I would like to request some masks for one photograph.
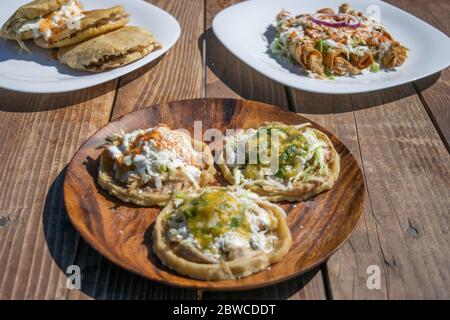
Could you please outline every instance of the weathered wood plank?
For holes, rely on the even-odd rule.
[[[162,102],[202,97],[203,91],[203,78],[202,44],[201,37],[204,27],[204,1],[199,0],[172,1],[168,0],[148,1],[162,8],[172,14],[180,24],[182,32],[177,44],[156,63],[121,78],[113,114],[114,118],[139,108]]]
[[[446,69],[439,74],[416,82],[414,84],[431,119],[435,125],[449,152],[450,150],[450,111],[448,107],[450,104],[450,70]]]
[[[449,274],[450,257],[446,253],[450,248],[448,239],[450,198],[450,157],[417,96],[413,95],[402,99],[360,112],[359,107],[368,96],[364,96],[353,101],[362,157],[366,174],[367,185],[373,209],[373,214],[377,222],[377,235],[387,271],[386,282],[388,298],[431,298],[448,299],[450,295],[450,279]],[[381,93],[389,98],[393,90]],[[403,93],[408,94],[409,88],[404,87]],[[395,94],[402,94],[400,87]]]
[[[368,196],[366,194],[366,199],[364,212],[357,226],[349,240],[331,257],[327,263],[328,278],[330,282],[330,292],[331,298],[352,298],[343,295],[336,289],[341,285],[351,285],[356,282],[355,278],[359,269],[362,264],[377,264],[381,266],[383,262],[380,258],[379,252],[371,249],[377,241],[368,235],[374,235],[373,220],[372,215],[368,214],[371,209]],[[305,116],[320,124],[339,137],[355,156],[361,166],[357,129],[351,103],[351,98],[347,95],[323,95],[310,93],[289,89],[295,109]],[[384,297],[383,292],[379,290],[367,291],[363,298],[371,298],[380,299]],[[365,279],[361,278],[357,283],[365,284]],[[356,254],[358,255],[358,260],[354,259]],[[345,264],[341,269],[341,263]]]
[[[324,96],[292,90],[293,99],[302,115],[309,116],[335,134],[357,155],[361,157],[361,165],[365,173],[368,196],[364,216],[348,242],[327,263],[333,299],[354,299],[386,298],[393,299],[416,298],[448,298],[450,294],[449,287],[449,256],[442,253],[449,250],[448,236],[449,180],[449,156],[412,85],[404,86],[374,93],[346,96]],[[381,290],[369,290],[366,285],[368,275],[366,271],[369,265],[379,266],[381,273]]]
[[[204,40],[206,45],[206,97],[223,97],[242,98],[270,103],[288,110],[289,104],[285,87],[259,74],[232,55],[216,38],[211,28],[211,24],[214,17],[219,11],[239,1],[235,0],[226,1],[206,0],[206,28]],[[203,292],[203,299],[320,299],[326,299],[322,270],[318,269],[301,277],[267,288],[240,292]]]
[[[218,292],[213,291],[209,292],[203,292],[203,299],[210,300],[273,300],[287,299],[292,300],[322,300],[326,299],[322,277],[320,269],[316,269],[301,276],[282,283],[264,288],[244,291]]]
[[[436,127],[448,150],[450,151],[450,112],[448,106],[450,103],[450,71],[448,68],[442,72],[418,81],[414,83],[416,89],[429,115]],[[445,0],[428,1],[424,0],[416,0],[412,1],[400,0],[388,0],[388,2],[420,18],[450,36],[450,2]]]
[[[293,100],[303,115],[309,116],[335,134],[360,158],[360,163],[365,173],[368,195],[364,216],[348,242],[327,263],[332,297],[339,299],[393,299],[416,298],[449,298],[448,255],[440,254],[441,250],[448,250],[449,243],[447,239],[448,223],[443,223],[444,217],[448,218],[449,198],[449,157],[413,86],[409,84],[400,87],[367,94],[339,96],[327,96],[289,90]],[[381,273],[381,290],[368,290],[366,283],[368,275],[366,271],[369,265],[379,266]],[[438,108],[441,102],[435,104]]]
[[[75,262],[77,254],[76,245],[80,243],[78,234],[71,225],[65,213],[60,185],[61,172],[81,143],[91,134],[108,122],[112,108],[115,89],[115,80],[96,87],[67,94],[45,95],[37,95],[21,94],[0,90],[0,134],[3,140],[3,146],[0,155],[0,217],[0,299],[63,299],[70,296],[74,298],[85,298],[86,294],[78,292],[69,292],[66,286],[65,267]]]
[[[215,36],[211,27],[212,21],[215,15],[223,9],[241,1],[235,0],[218,1],[216,0],[206,0],[206,17],[207,27],[205,32],[206,52],[206,97],[224,97],[241,98],[260,101],[281,106],[288,109],[288,102],[285,87],[271,80],[256,72],[238,59],[223,46]]]
[[[348,243],[332,257],[328,265],[333,298],[449,298],[448,248],[449,208],[449,156],[413,88],[408,85],[402,87],[371,94],[352,96],[321,96],[295,91],[288,91],[297,109],[339,136],[360,160],[366,175],[369,199],[364,217]],[[195,298],[195,293],[156,285],[112,265],[82,241],[66,217],[61,192],[63,168],[77,148],[89,135],[108,121],[114,98],[114,81],[104,85],[70,94],[39,96],[0,91],[0,133],[4,140],[0,158],[0,285],[0,299],[17,298],[41,299],[130,298]],[[183,36],[179,43],[155,66],[149,66],[121,79],[113,117],[161,101],[204,96],[242,97],[287,106],[288,102],[283,87],[276,88],[269,80],[246,68],[220,46],[209,31],[203,40],[199,36],[203,30],[203,1],[153,1],[178,17],[183,29]],[[448,141],[448,69],[433,86],[416,84],[422,99],[442,136]],[[315,298],[325,297],[319,272],[311,281],[300,279],[285,284],[286,289],[269,288],[265,291],[246,292],[242,297]],[[448,33],[448,1],[394,1],[400,6]],[[65,289],[66,276],[63,272],[71,263],[82,266],[82,291]],[[368,264],[381,266],[382,290],[368,290],[366,286]],[[201,50],[206,42],[206,89],[203,83]],[[205,293],[206,298],[216,298],[215,294]],[[230,0],[221,4],[227,6]]]
[[[200,0],[175,1],[167,0],[156,0],[151,2],[172,14],[179,22],[182,32],[177,44],[156,63],[123,77],[120,80],[113,112],[112,118],[116,118],[131,111],[161,102],[203,97],[204,88],[203,77],[202,43],[201,38],[204,28],[204,1]],[[197,291],[173,288],[145,280],[108,263],[104,263],[103,270],[98,271],[98,275],[104,278],[105,284],[97,285],[98,290],[105,286],[115,288],[113,297],[147,299],[166,299],[170,298],[189,299],[197,299]]]

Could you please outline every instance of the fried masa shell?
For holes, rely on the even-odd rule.
[[[61,35],[58,40],[51,42],[47,42],[42,36],[33,41],[40,47],[45,48],[57,48],[69,46],[95,37],[114,30],[124,26],[129,22],[129,17],[122,6],[116,6],[111,8],[89,11],[85,11],[82,13],[86,16],[80,20],[80,29],[71,29],[67,28],[63,31],[60,32]],[[107,20],[112,19],[111,22]]]
[[[109,68],[119,67],[135,61],[160,48],[161,46],[149,32],[141,28],[133,26],[126,26],[119,29],[71,46],[60,48],[57,54],[59,60],[70,67],[76,69],[94,72],[99,72]]]
[[[32,31],[20,32],[18,31],[23,24],[32,20],[42,17],[46,16],[52,12],[58,9],[69,2],[69,0],[36,0],[20,7],[5,23],[2,27],[0,31],[0,36],[6,39],[15,40],[23,40],[32,39],[33,35]]]
[[[330,157],[328,163],[328,175],[324,176],[323,182],[313,181],[308,182],[298,181],[294,183],[291,188],[281,188],[269,183],[264,183],[260,181],[258,183],[250,181],[244,185],[244,187],[262,196],[266,196],[268,200],[275,202],[286,201],[294,202],[297,201],[303,201],[332,188],[339,176],[340,168],[340,157],[327,135],[316,129],[310,128],[308,129],[313,130],[318,139],[324,142],[329,147]],[[226,163],[225,159],[226,155],[225,150],[219,157],[218,165],[226,181],[232,184],[236,184],[235,178],[230,168]],[[274,124],[285,125],[281,123],[272,123]],[[270,123],[265,123],[266,125]]]
[[[181,274],[199,280],[226,280],[242,278],[263,270],[280,261],[288,252],[292,244],[291,234],[285,218],[285,213],[281,208],[276,205],[264,200],[258,203],[261,208],[272,213],[278,221],[276,232],[278,243],[274,251],[267,253],[260,251],[254,255],[229,261],[222,260],[218,263],[201,263],[192,261],[180,256],[177,252],[177,245],[170,243],[166,236],[167,232],[167,222],[176,207],[173,198],[160,213],[155,222],[153,232],[153,251],[163,263],[164,265]],[[208,189],[221,188],[219,187],[209,187]]]
[[[109,194],[116,197],[125,202],[130,202],[142,206],[165,206],[169,201],[174,190],[169,190],[163,185],[163,190],[159,190],[154,188],[143,190],[131,189],[115,181],[114,177],[106,159],[105,158],[102,153],[99,158],[99,166],[97,179],[98,183],[103,189],[107,190]],[[202,150],[202,157],[206,167],[201,173],[199,181],[199,185],[202,187],[211,182],[214,181],[216,172],[214,165],[214,160],[209,148],[205,143],[192,139],[191,140],[194,148],[198,148]]]

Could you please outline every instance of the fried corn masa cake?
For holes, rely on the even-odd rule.
[[[122,6],[116,6],[112,8],[88,11],[82,11],[79,20],[70,19],[70,15],[66,10],[60,10],[46,18],[41,20],[39,30],[39,36],[33,40],[37,45],[43,48],[56,48],[63,47],[75,44],[125,26],[129,21],[129,16]],[[69,17],[64,21],[67,14]]]
[[[226,180],[232,184],[238,184],[268,198],[271,201],[302,201],[329,189],[333,186],[339,175],[340,167],[340,158],[333,145],[327,135],[317,129],[311,128],[309,123],[297,125],[288,125],[277,122],[268,122],[256,129],[249,129],[237,132],[232,136],[225,138],[225,147],[218,160],[218,164]],[[260,146],[265,146],[264,150]]]
[[[167,125],[161,124],[152,128],[125,133],[121,132],[108,138],[99,160],[98,182],[100,186],[114,196],[126,202],[131,202],[141,206],[165,206],[174,192],[203,187],[214,180],[215,176],[214,161],[210,150],[207,145],[194,139],[188,134],[179,130],[172,130]]]
[[[148,31],[138,27],[130,26],[126,26],[117,30],[99,36],[75,45],[59,49],[57,55],[59,60],[70,67],[76,69],[94,72],[99,72],[109,68],[119,67],[130,63],[140,59],[155,50],[161,48],[161,46]]]
[[[25,40],[32,39],[37,33],[37,29],[32,27],[33,23],[37,26],[41,18],[46,17],[50,15],[64,6],[68,6],[72,2],[73,13],[77,12],[80,13],[82,9],[81,5],[78,1],[64,0],[35,0],[18,8],[14,14],[5,22],[0,31],[0,36],[6,39],[17,40]]]
[[[38,0],[21,7],[16,12],[5,24],[1,30],[1,36],[8,39],[21,40],[33,39],[38,46],[45,48],[53,48],[66,46],[77,43],[124,26],[128,23],[129,18],[122,6],[117,6],[107,9],[88,11],[83,11],[83,5],[77,0],[48,0],[44,1]]]
[[[243,188],[221,187],[208,187],[195,191],[175,194],[172,199],[157,217],[153,231],[153,251],[166,266],[185,276],[201,280],[217,280],[238,279],[266,269],[271,265],[280,261],[289,251],[292,241],[290,232],[285,219],[285,212],[278,206],[257,195]]]

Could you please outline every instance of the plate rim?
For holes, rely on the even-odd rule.
[[[184,99],[158,103],[124,114],[114,120],[109,122],[97,130],[86,139],[75,152],[65,170],[63,185],[63,196],[65,209],[71,223],[88,245],[95,249],[98,253],[111,262],[128,271],[147,279],[173,287],[188,289],[198,289],[208,291],[242,291],[265,287],[281,283],[302,275],[321,265],[346,243],[355,230],[360,220],[364,213],[364,208],[366,200],[366,187],[361,168],[352,152],[347,147],[339,138],[315,122],[295,112],[283,110],[278,106],[258,101],[246,99],[222,98],[195,98],[193,99]],[[69,198],[71,194],[67,180],[67,175],[71,170],[72,166],[76,166],[75,161],[79,152],[84,149],[86,145],[90,143],[91,138],[95,137],[101,131],[112,123],[121,121],[124,117],[131,116],[146,109],[154,108],[166,104],[206,101],[231,101],[237,101],[254,103],[277,109],[278,112],[290,114],[294,114],[306,120],[325,132],[329,136],[336,138],[354,160],[358,170],[362,176],[362,189],[360,209],[357,213],[357,217],[354,221],[354,225],[337,246],[323,257],[303,269],[293,272],[283,277],[275,278],[253,284],[221,286],[210,286],[211,283],[219,283],[221,281],[193,279],[173,271],[178,277],[193,280],[197,284],[176,283],[165,278],[153,278],[146,274],[127,265],[120,260],[115,258],[114,255],[110,254],[108,249],[103,250],[96,242],[90,240],[91,235],[84,232],[70,212]],[[264,272],[267,270],[263,270],[259,272]],[[98,182],[94,181],[95,185]]]
[[[450,65],[450,58],[444,67],[440,66],[438,70],[434,70],[416,76],[408,80],[390,81],[383,81],[372,85],[371,89],[365,89],[365,87],[350,90],[348,89],[339,89],[333,83],[329,83],[327,90],[321,88],[317,89],[313,86],[306,87],[306,88],[291,82],[288,80],[284,80],[272,75],[269,70],[264,70],[243,57],[238,51],[233,49],[227,42],[222,34],[218,31],[219,27],[219,22],[228,11],[235,10],[237,7],[250,5],[248,3],[255,3],[258,1],[270,2],[266,0],[248,0],[234,4],[220,11],[213,19],[212,26],[214,33],[224,47],[235,57],[255,71],[272,80],[288,87],[308,92],[323,94],[334,94],[338,95],[364,93],[377,91],[385,89],[394,88],[437,74],[448,68]],[[430,28],[434,29],[433,31],[438,33],[442,36],[447,38],[450,44],[450,38],[443,32],[428,23],[406,11],[403,10],[389,3],[378,0],[372,0],[373,4],[378,5],[385,6],[401,14],[408,16],[408,18],[425,25]],[[305,79],[308,77],[297,75],[299,77]],[[349,82],[348,86],[352,86]]]
[[[21,80],[11,79],[0,75],[0,88],[20,93],[41,94],[53,94],[71,92],[91,88],[122,77],[139,69],[157,60],[166,54],[178,41],[182,32],[181,27],[177,19],[171,14],[165,10],[149,2],[142,0],[129,0],[128,4],[131,2],[139,3],[141,5],[147,5],[160,14],[165,15],[167,19],[175,28],[175,35],[172,40],[167,46],[163,46],[161,49],[151,52],[150,55],[154,52],[154,56],[150,60],[148,56],[144,57],[129,64],[116,68],[108,70],[110,71],[117,71],[117,74],[110,76],[105,76],[100,79],[86,79],[74,78],[68,79],[68,82],[74,82],[75,84],[57,86],[56,89],[52,89],[52,84],[64,81],[60,79],[55,79],[46,85],[38,87],[33,87],[30,89],[26,89],[30,82],[25,82]],[[94,76],[98,75],[101,76],[105,74],[101,72],[99,73],[88,73],[86,74]],[[0,39],[0,41],[14,41],[12,40]],[[120,70],[123,68],[129,68],[130,70]],[[121,5],[127,6],[127,2],[125,2]],[[55,60],[56,64],[61,62]],[[127,24],[133,26],[135,24]]]

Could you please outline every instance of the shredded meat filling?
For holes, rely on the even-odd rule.
[[[115,62],[115,61],[120,62],[128,55],[129,55],[135,52],[140,52],[144,50],[144,47],[136,47],[138,48],[131,49],[118,55],[111,55],[103,56],[102,58],[95,62],[93,62],[87,65],[85,65],[85,68],[92,69],[99,69],[104,65],[108,63]]]

